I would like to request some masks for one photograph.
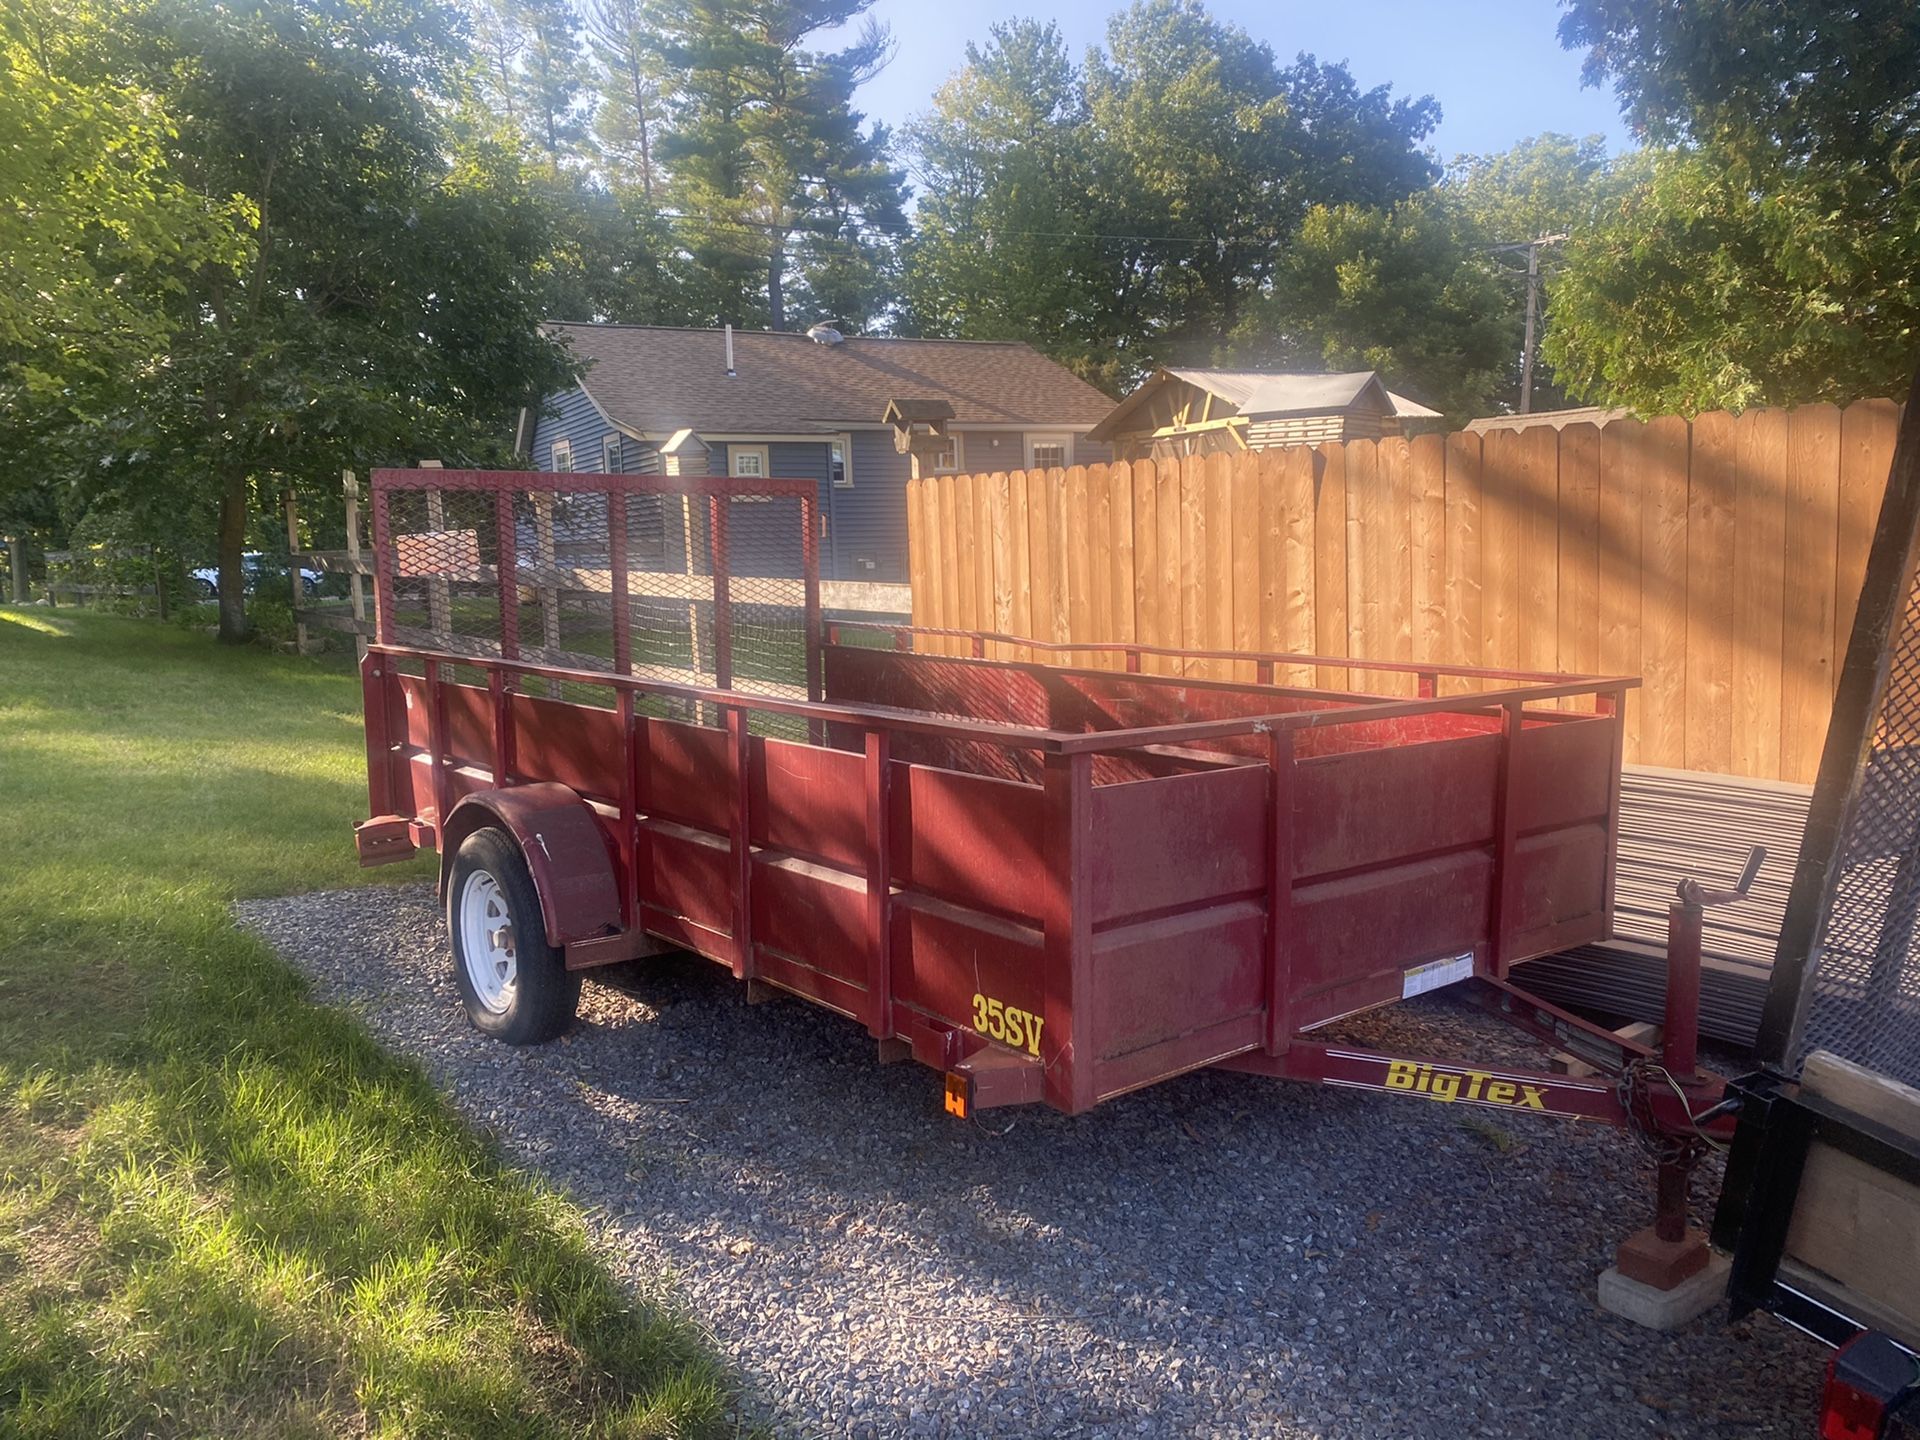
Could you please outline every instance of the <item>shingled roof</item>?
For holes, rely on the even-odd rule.
[[[548,326],[588,365],[581,384],[613,421],[649,435],[688,427],[705,434],[831,433],[848,425],[876,425],[890,400],[938,399],[950,402],[958,425],[1091,426],[1113,409],[1111,399],[1024,343],[858,337],[824,346],[799,333],[734,331],[735,376],[727,376],[723,331],[609,324],[557,323]]]

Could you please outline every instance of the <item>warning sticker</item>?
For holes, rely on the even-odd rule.
[[[1473,975],[1473,953],[1469,951],[1456,956],[1435,960],[1403,971],[1402,999],[1439,989]]]

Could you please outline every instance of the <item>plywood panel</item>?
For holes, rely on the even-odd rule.
[[[1641,552],[1646,483],[1646,427],[1636,419],[1609,423],[1599,434],[1596,546],[1596,579],[1598,590],[1598,669],[1604,674],[1639,676],[1642,669],[1642,589]],[[1624,757],[1628,763],[1638,763],[1642,712],[1639,693],[1627,696],[1624,729]]]
[[[1687,580],[1685,768],[1726,771],[1732,760],[1732,692],[1736,638],[1733,577],[1735,539],[1734,508],[1737,479],[1737,453],[1733,417],[1722,411],[1701,414],[1694,422],[1687,517]]]
[[[1732,769],[1737,773],[1756,775],[1780,774],[1787,505],[1788,421],[1784,409],[1755,409],[1743,413],[1735,423],[1737,474],[1734,508],[1734,635]]]
[[[1781,780],[1811,784],[1816,776],[1837,680],[1835,613],[1839,518],[1841,415],[1833,405],[1810,405],[1788,411],[1786,521],[1782,655]]]
[[[1315,653],[1325,656],[1346,655],[1348,646],[1346,500],[1346,459],[1343,446],[1337,442],[1318,447],[1321,458],[1316,488],[1314,520]],[[1317,681],[1322,688],[1345,689],[1349,680],[1345,668],[1320,666]]]
[[[1590,423],[1566,426],[1559,436],[1559,544],[1557,669],[1573,673],[1592,674],[1600,672],[1600,582],[1599,577],[1600,433]],[[1582,698],[1563,702],[1560,708],[1590,708],[1589,702]]]
[[[1482,483],[1482,443],[1480,435],[1462,432],[1445,437],[1445,601],[1447,613],[1445,659],[1451,664],[1480,665],[1484,632],[1482,565],[1483,506]]]
[[[1641,715],[1639,764],[1685,768],[1687,601],[1688,550],[1687,533],[1691,432],[1686,420],[1665,416],[1646,424],[1643,438],[1642,613],[1642,687],[1638,694]]]
[[[1900,407],[1891,400],[1862,400],[1847,407],[1841,414],[1841,450],[1835,612],[1837,664],[1843,664],[1863,581],[1867,558],[1885,490],[1899,422]]]

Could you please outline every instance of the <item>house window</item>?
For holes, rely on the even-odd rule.
[[[602,472],[608,474],[621,474],[621,446],[619,433],[609,433],[603,437],[602,450]]]
[[[837,488],[852,488],[853,482],[848,457],[849,444],[845,437],[831,441],[829,448],[829,469],[831,485]]]
[[[553,442],[550,469],[554,472],[571,472],[573,468],[573,460],[570,441],[564,439]]]
[[[768,448],[764,446],[744,446],[734,445],[729,447],[729,466],[731,475],[744,478],[765,478],[768,473]]]
[[[1072,438],[1069,434],[1055,435],[1032,435],[1027,438],[1028,469],[1044,469],[1064,468],[1071,463],[1072,451]]]
[[[932,474],[957,473],[961,467],[963,453],[959,435],[950,434],[945,437],[943,448],[933,452],[930,457],[930,468]]]

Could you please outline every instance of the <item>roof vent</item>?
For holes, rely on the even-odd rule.
[[[844,343],[845,336],[834,325],[821,321],[809,327],[806,332],[807,337],[816,343],[829,346]]]

